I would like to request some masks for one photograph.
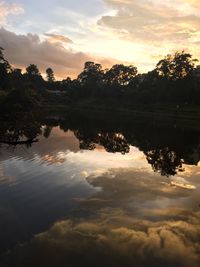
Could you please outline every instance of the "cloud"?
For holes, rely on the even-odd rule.
[[[195,267],[199,266],[200,256],[200,210],[188,207],[189,200],[195,193],[198,198],[196,202],[198,203],[199,192],[194,193],[189,190],[171,187],[162,181],[168,180],[160,176],[132,170],[118,169],[111,171],[103,176],[97,177],[92,176],[87,180],[94,186],[101,187],[102,191],[96,193],[85,201],[80,201],[80,206],[68,219],[57,222],[47,231],[37,235],[29,243],[19,246],[10,254],[10,258],[21,267],[26,266],[69,266],[73,267],[78,266],[103,266],[108,267],[135,266],[139,267],[150,266],[154,267],[159,266]],[[135,202],[138,207],[138,213],[134,208]],[[143,216],[141,210],[146,210]],[[181,199],[185,199],[184,200],[181,206]]]
[[[12,15],[16,15],[20,14],[24,12],[24,10],[22,6],[23,5],[15,4],[9,4],[3,1],[0,1],[0,26],[4,25],[6,21],[7,16]]]
[[[176,50],[187,50],[196,57],[200,57],[199,45],[200,39],[200,5],[198,0],[168,0],[164,1],[158,0],[94,0],[95,4],[88,8],[72,3],[57,5],[55,1],[48,3],[48,11],[46,8],[47,1],[43,1],[39,6],[35,3],[26,6],[26,14],[19,20],[9,20],[10,29],[14,29],[19,32],[35,32],[41,34],[43,40],[42,33],[47,32],[46,39],[49,43],[62,46],[70,52],[84,54],[88,58],[96,59],[103,57],[110,57],[109,61],[113,62],[112,58],[116,58],[120,61],[136,64],[140,71],[150,71],[155,65],[165,54],[174,52]],[[57,63],[56,68],[59,72],[59,76],[65,77],[68,70],[72,76],[77,75],[77,69],[65,69],[63,73]],[[15,12],[22,7],[15,4],[16,8]],[[43,12],[37,12],[39,7]],[[2,19],[5,21],[5,11]],[[76,48],[72,51],[70,47]],[[83,65],[81,58],[80,65]],[[4,2],[4,6],[9,5]],[[90,11],[90,17],[88,11],[92,8]],[[90,55],[92,52],[94,56]],[[105,62],[100,60],[97,61]]]
[[[104,209],[108,206],[112,208],[123,207],[124,210],[130,210],[130,202],[132,213],[134,210],[134,215],[139,214],[143,217],[152,216],[147,208],[150,201],[152,207],[158,207],[157,199],[163,200],[173,201],[173,204],[179,206],[179,198],[186,197],[184,198],[190,197],[192,193],[194,198],[197,194],[195,190],[191,192],[190,188],[185,188],[181,187],[182,183],[195,187],[195,182],[194,184],[181,177],[173,177],[170,179],[162,176],[158,174],[135,168],[131,168],[127,169],[123,168],[113,169],[97,177],[92,175],[87,177],[87,181],[93,186],[97,188],[101,188],[102,190],[96,194],[94,202],[94,196],[82,201],[81,204],[84,208],[87,207],[94,210]],[[160,201],[161,206],[164,202]]]
[[[33,63],[37,65],[42,73],[45,73],[46,68],[51,67],[54,69],[56,76],[64,78],[68,76],[76,76],[83,68],[85,61],[96,61],[100,63],[105,67],[110,66],[118,60],[107,59],[95,57],[89,54],[75,51],[71,48],[65,47],[61,41],[64,38],[60,36],[52,36],[50,37],[60,41],[53,43],[47,39],[48,40],[41,40],[38,34],[34,34],[18,35],[15,33],[7,30],[1,27],[0,32],[0,45],[5,49],[4,53],[9,62],[15,66],[23,69],[30,64]],[[65,44],[66,40],[70,41],[65,37]]]
[[[157,222],[136,219],[121,210],[108,210],[107,213],[101,214],[99,218],[94,219],[90,218],[83,221],[79,220],[66,220],[58,222],[52,226],[49,231],[45,232],[34,237],[30,244],[19,247],[14,254],[14,258],[20,266],[27,266],[26,263],[30,266],[66,266],[66,264],[72,267],[79,266],[115,266],[119,267],[124,266],[135,266],[139,267],[148,266],[164,266],[195,267],[199,266],[200,255],[199,257],[200,245],[199,246],[200,229],[199,222],[200,216],[200,212],[190,213],[187,221],[179,220],[174,221],[172,220]]]
[[[183,0],[183,2],[184,2],[195,8],[199,8],[200,7],[200,3],[199,0]],[[181,2],[180,0],[179,2]]]
[[[200,55],[200,53],[196,51],[197,43],[200,39],[200,22],[199,1],[187,1],[189,0],[181,1],[177,0],[173,1],[169,0],[163,2],[154,0],[150,1],[134,0],[135,1],[125,0],[103,0],[108,6],[116,11],[115,14],[103,16],[98,22],[98,24],[114,31],[119,37],[132,42],[143,45],[144,43],[151,47],[154,55],[161,53],[165,50],[171,51],[169,50],[187,49],[194,53],[196,57]]]
[[[73,43],[73,41],[69,38],[65,36],[56,34],[45,33],[47,34],[43,34],[48,37],[49,37],[48,40],[49,42],[53,43],[58,42],[69,43]]]
[[[139,0],[133,1],[119,1],[105,0],[106,3],[117,9],[116,15],[112,16],[103,16],[99,22],[101,24],[120,31],[129,38],[136,40],[144,40],[148,42],[155,42],[157,41],[162,42],[169,41],[176,42],[176,40],[186,41],[199,31],[200,27],[200,17],[193,14],[186,15],[177,8],[171,4],[171,5],[155,3],[155,1],[143,1]]]

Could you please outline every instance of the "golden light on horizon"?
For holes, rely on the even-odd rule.
[[[87,9],[82,9],[78,8],[78,4],[64,4],[62,7],[54,3],[49,3],[52,9],[51,12],[46,10],[46,6],[40,3],[41,10],[43,10],[42,16],[33,12],[40,5],[36,2],[27,4],[22,0],[17,5],[14,1],[10,4],[0,1],[0,25],[5,28],[0,30],[0,43],[5,49],[5,53],[11,63],[21,68],[25,68],[28,64],[33,63],[37,64],[41,72],[45,74],[45,69],[49,67],[53,68],[57,77],[61,79],[68,77],[76,78],[83,68],[85,61],[93,61],[102,64],[105,69],[117,63],[130,64],[136,65],[141,73],[149,71],[153,69],[158,61],[167,54],[177,51],[185,50],[189,52],[196,58],[200,58],[200,52],[199,48],[200,40],[200,3],[196,0],[173,0],[161,1],[137,0],[133,1],[125,0],[94,0],[94,5],[87,5]],[[27,11],[31,6],[32,12]],[[41,27],[37,28],[40,23]]]

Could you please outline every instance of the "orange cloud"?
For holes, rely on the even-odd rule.
[[[104,0],[107,4],[117,9],[117,14],[110,16],[104,16],[100,19],[99,24],[105,26],[112,28],[122,33],[126,38],[137,41],[145,42],[156,43],[172,42],[177,44],[177,40],[183,42],[192,41],[190,40],[194,35],[199,33],[200,27],[200,16],[197,16],[194,14],[187,15],[176,7],[171,4],[170,5],[147,1],[135,0],[137,1],[122,1]]]
[[[68,76],[76,77],[78,73],[82,71],[85,61],[95,61],[100,63],[105,67],[109,67],[114,64],[118,62],[117,60],[95,57],[90,54],[85,53],[77,51],[75,51],[70,48],[65,47],[61,41],[62,39],[66,42],[73,42],[68,38],[63,36],[57,35],[51,35],[50,38],[56,39],[60,41],[53,42],[48,40],[42,41],[37,34],[18,35],[14,33],[1,27],[0,32],[1,39],[0,44],[5,50],[4,52],[6,57],[9,61],[12,64],[16,67],[24,69],[31,63],[33,63],[37,65],[42,73],[45,73],[46,68],[51,67],[54,69],[55,73],[58,78],[64,78]]]
[[[115,33],[116,38],[126,40],[139,46],[144,44],[150,47],[150,54],[161,54],[170,52],[177,50],[188,49],[195,57],[199,57],[200,53],[198,48],[198,44],[200,40],[200,22],[199,1],[189,0],[182,1],[178,0],[157,1],[153,0],[152,1],[146,0],[147,1],[137,0],[133,1],[127,0],[104,0],[105,3],[116,12],[111,15],[104,15],[98,22],[98,24],[105,29],[109,29]]]
[[[68,265],[72,267],[81,266],[102,266],[109,267],[111,266],[120,267],[124,266],[129,267],[135,266],[139,267],[150,266],[173,266],[198,267],[200,259],[200,247],[199,243],[200,235],[200,228],[199,223],[200,217],[200,213],[198,209],[187,208],[186,197],[190,198],[193,193],[177,188],[169,187],[167,191],[162,189],[166,187],[161,181],[165,181],[165,178],[155,175],[143,172],[139,172],[116,169],[110,171],[116,174],[114,178],[105,173],[100,177],[91,177],[87,179],[92,185],[101,189],[92,196],[85,200],[80,200],[80,205],[68,219],[57,222],[48,230],[35,236],[28,244],[20,245],[10,256],[20,266],[27,266],[28,261],[30,266],[64,266]],[[182,197],[186,200],[180,207]],[[171,199],[173,199],[173,205],[169,204]],[[199,200],[198,191],[196,194]]]

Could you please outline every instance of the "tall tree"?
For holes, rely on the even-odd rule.
[[[47,77],[46,75],[48,82],[50,82],[51,83],[55,81],[54,70],[53,72],[52,68],[47,68],[46,71]]]
[[[4,50],[1,46],[0,49],[0,86],[3,87],[4,87],[5,80],[8,74],[11,70],[11,67],[7,60],[4,58],[3,51]]]
[[[79,74],[78,79],[79,82],[83,85],[91,86],[96,85],[102,82],[103,76],[103,72],[101,64],[97,64],[93,62],[86,62],[84,68],[83,72]]]
[[[28,81],[31,85],[31,88],[34,88],[36,90],[41,90],[43,88],[44,82],[43,78],[37,66],[33,64],[29,65],[26,69],[26,73],[25,76]]]

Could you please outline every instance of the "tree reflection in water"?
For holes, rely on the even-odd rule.
[[[26,113],[14,118],[8,118],[0,123],[0,153],[6,143],[9,147],[24,146],[30,148],[36,141],[40,142],[40,137],[49,138],[54,127],[58,127],[65,132],[69,131],[74,133],[71,140],[76,141],[76,152],[78,139],[80,149],[87,150],[104,149],[109,153],[129,154],[131,147],[136,147],[143,152],[153,170],[161,175],[151,173],[145,170],[137,170],[137,166],[133,163],[134,168],[119,168],[118,161],[112,170],[99,176],[91,175],[86,171],[82,171],[81,183],[85,180],[93,188],[101,188],[85,200],[81,197],[72,198],[80,205],[65,220],[56,222],[49,230],[36,236],[30,241],[3,255],[10,265],[3,266],[66,266],[66,262],[71,266],[120,266],[166,266],[170,267],[174,264],[178,266],[198,266],[199,258],[199,208],[195,203],[199,203],[197,190],[185,190],[197,188],[195,183],[185,184],[186,180],[181,177],[170,178],[168,183],[165,178],[174,175],[180,171],[184,171],[183,164],[197,164],[200,157],[199,131],[183,130],[166,127],[148,125],[144,122],[128,124],[109,122],[87,122],[71,117],[60,118],[56,116],[49,117],[39,114],[30,114]],[[77,171],[79,175],[81,169],[76,169],[73,165],[58,164],[51,175],[53,168],[49,163],[62,163],[50,155],[46,154],[46,149],[42,167],[49,169],[38,180],[43,182],[43,178],[48,177],[46,186],[41,186],[41,199],[36,186],[36,212],[30,204],[29,214],[37,214],[38,219],[45,223],[47,204],[46,197],[53,200],[53,206],[47,205],[57,219],[55,208],[61,205],[64,211],[60,217],[66,216],[66,198],[65,183],[56,185],[59,189],[51,186],[59,180],[59,171],[66,170],[72,168],[71,172],[63,172],[64,180],[68,184],[67,174],[71,181],[72,174]],[[63,144],[67,135],[63,134],[56,154],[66,148]],[[37,179],[28,179],[26,183],[31,190]],[[31,170],[36,178],[40,172],[35,171],[35,165]],[[26,205],[22,196],[22,212]],[[74,157],[75,161],[79,164],[80,157]],[[188,197],[189,208],[184,206]],[[45,190],[50,180],[50,190]],[[48,149],[51,142],[44,142]],[[52,134],[52,139],[55,138],[56,130]],[[83,153],[90,154],[93,162],[93,153]],[[107,153],[97,154],[103,157]],[[53,191],[55,195],[55,200],[51,195]],[[64,196],[64,207],[61,200]],[[69,152],[69,156],[75,155]],[[175,185],[180,181],[179,186]],[[56,201],[58,206],[54,206]],[[11,229],[8,224],[7,229]],[[11,222],[13,226],[13,218]],[[25,224],[29,224],[29,220]]]
[[[33,143],[38,142],[38,137],[42,135],[46,138],[50,136],[52,128],[47,125],[43,126],[42,123],[37,116],[31,113],[22,113],[24,114],[19,113],[21,114],[16,114],[11,118],[0,120],[0,145],[3,144],[15,147],[15,146],[19,145],[23,145],[27,148],[31,147]]]
[[[75,131],[74,132],[75,136],[79,139],[80,143],[80,149],[87,149],[91,150],[95,149],[97,144],[98,145],[103,146],[107,152],[113,153],[117,153],[118,152],[124,154],[129,153],[130,149],[130,145],[121,133],[104,132],[100,132],[91,134],[86,132],[81,132],[77,130]]]
[[[74,131],[76,138],[78,138],[80,142],[80,149],[86,149],[93,150],[99,145],[105,148],[106,151],[112,153],[120,153],[125,154],[130,152],[130,146],[134,146],[140,149],[144,154],[148,162],[154,171],[159,173],[164,176],[171,176],[176,175],[178,171],[180,172],[184,171],[183,165],[184,163],[193,165],[197,165],[200,156],[199,143],[199,132],[182,132],[182,136],[174,129],[169,133],[167,130],[168,140],[166,137],[166,128],[163,132],[159,132],[159,136],[155,133],[156,129],[149,131],[142,131],[142,126],[129,129],[129,128],[122,129],[121,133],[117,132],[107,132],[104,130],[101,131],[88,128],[87,129],[81,128]]]
[[[194,165],[198,163],[200,156],[200,146],[199,137],[200,133],[198,131],[184,130],[179,130],[171,128],[159,128],[159,135],[157,127],[148,126],[144,123],[136,124],[129,124],[121,125],[113,123],[106,124],[106,126],[93,121],[89,124],[82,121],[69,118],[59,119],[59,117],[53,117],[52,119],[48,119],[40,114],[29,114],[27,113],[11,119],[3,120],[0,125],[0,143],[14,146],[19,145],[25,145],[28,149],[33,143],[38,141],[38,137],[42,135],[47,139],[50,135],[53,127],[58,126],[65,131],[69,130],[73,131],[75,136],[80,141],[80,149],[87,150],[93,150],[100,146],[110,153],[116,153],[127,154],[130,150],[130,146],[134,146],[140,149],[144,154],[149,164],[151,164],[153,170],[165,176],[175,175],[179,171],[184,171],[183,166],[182,168],[183,163]]]
[[[123,134],[119,133],[110,133],[102,132],[92,136],[86,132],[84,133],[77,130],[75,132],[75,136],[79,139],[80,143],[80,149],[85,149],[94,150],[97,144],[105,148],[106,151],[112,153],[120,153],[124,154],[129,153],[131,145],[135,146],[137,144],[137,140],[130,140],[130,142],[125,138]],[[175,175],[179,171],[183,171],[182,165],[183,161],[177,153],[168,147],[165,147],[160,149],[144,150],[143,151],[149,164],[150,164],[155,172],[159,172],[161,175],[168,176]]]
[[[157,149],[145,152],[144,152],[146,156],[148,163],[151,164],[152,167],[154,171],[158,172],[162,175],[169,176],[174,175],[177,173],[177,169],[179,171],[183,171],[182,165],[183,161],[181,159],[176,153],[177,152],[172,151],[171,152],[169,148],[165,148],[161,149]]]

